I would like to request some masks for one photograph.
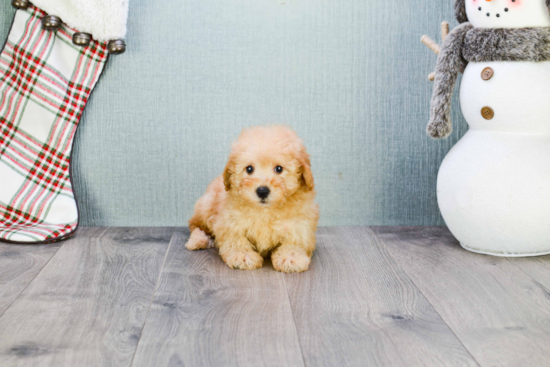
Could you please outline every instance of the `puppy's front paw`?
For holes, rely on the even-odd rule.
[[[307,254],[302,251],[298,249],[288,248],[279,248],[273,253],[271,257],[273,266],[276,270],[281,272],[290,273],[302,272],[308,270],[311,259]]]
[[[203,231],[197,228],[193,230],[188,241],[185,246],[189,250],[195,251],[193,250],[207,249],[212,247],[212,239]]]
[[[257,252],[251,251],[231,251],[223,254],[222,257],[223,261],[231,268],[235,269],[248,270],[252,270],[260,268],[263,266],[263,258]]]

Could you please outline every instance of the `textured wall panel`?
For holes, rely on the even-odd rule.
[[[434,69],[436,57],[418,41],[422,33],[439,38],[439,23],[443,20],[453,20],[452,0],[278,0],[167,0],[160,3],[148,0],[132,0],[130,5],[128,53],[111,59],[85,112],[77,138],[74,159],[75,186],[80,203],[83,224],[120,226],[184,225],[191,214],[194,203],[214,177],[221,173],[232,141],[243,127],[271,122],[283,122],[293,127],[303,137],[312,156],[323,225],[442,225],[435,195],[437,169],[445,154],[467,128],[455,103],[455,131],[449,140],[433,141],[424,134],[432,86],[426,76]],[[13,13],[8,0],[0,1],[0,37],[5,40]]]

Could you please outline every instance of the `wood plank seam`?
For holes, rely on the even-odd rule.
[[[9,330],[9,333],[0,333],[0,365],[28,365],[32,357],[32,365],[76,365],[87,366],[108,365],[130,365],[150,301],[173,233],[172,229],[144,229],[123,228],[92,231],[94,235],[83,235],[61,247],[51,261],[30,284],[0,321],[0,330]]]
[[[291,302],[287,284],[286,275],[283,275],[284,279],[285,291],[286,291],[288,304],[292,315],[292,321],[295,327],[297,340],[300,351],[302,357],[303,365],[305,367],[307,366],[302,346],[302,342],[301,342],[298,330],[298,325],[296,324],[295,313],[295,312],[292,306],[292,302]]]
[[[141,328],[139,339],[134,350],[130,364],[130,367],[133,366],[134,361],[143,333],[145,327],[148,320],[149,313],[155,297],[164,268],[171,247],[175,239],[176,230],[174,229],[172,233],[170,241],[166,251],[166,253],[158,275],[154,290],[152,293],[151,298],[146,315],[145,316],[143,324]]]
[[[17,300],[20,296],[29,286],[50,262],[53,258],[59,251],[64,244],[64,243],[59,246],[55,252],[47,261],[44,265],[27,284],[19,293],[13,300],[9,306],[0,314],[0,320],[4,314],[8,311]]]
[[[288,366],[305,367],[287,297],[283,275],[267,267],[252,272],[229,269],[221,260],[215,250],[189,252],[184,245],[190,234],[188,230],[177,230],[174,235],[177,240],[173,242],[144,328],[132,366],[167,366],[171,365],[210,366],[234,366],[239,365]]]
[[[455,337],[472,358],[478,366],[481,366],[479,362],[472,353],[466,346],[453,329],[443,317],[440,312],[437,308],[429,298],[422,290],[406,270],[406,269],[402,267],[400,263],[394,256],[392,252],[390,247],[386,245],[382,238],[380,238],[376,232],[371,228],[373,227],[368,227],[376,237],[381,244],[386,248],[390,256],[394,262],[404,273],[414,285],[423,296],[433,309],[439,316],[441,319],[448,327]]]
[[[510,258],[506,258],[507,261],[511,263],[514,267],[519,269],[520,270],[535,282],[535,284],[541,288],[545,293],[548,297],[550,300],[550,290],[537,279],[532,275],[524,270],[523,268],[518,265]]]
[[[307,366],[318,366],[389,365],[395,366],[422,365],[458,365],[479,366],[441,317],[391,256],[386,248],[368,227],[319,227],[318,248],[310,270],[297,277],[288,276],[286,280],[305,360]]]

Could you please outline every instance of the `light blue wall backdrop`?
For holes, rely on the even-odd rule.
[[[432,86],[426,76],[434,69],[436,57],[418,41],[423,33],[438,39],[441,20],[454,20],[451,0],[164,0],[131,0],[126,54],[112,58],[90,101],[81,123],[73,159],[76,191],[79,198],[83,225],[140,226],[148,225],[185,226],[195,202],[210,181],[222,172],[231,143],[243,127],[271,122],[283,122],[293,127],[303,138],[312,156],[323,225],[443,225],[436,202],[435,186],[438,167],[445,154],[467,128],[455,101],[455,131],[449,140],[433,141],[424,134]],[[5,40],[14,11],[7,0],[0,1],[0,37]]]

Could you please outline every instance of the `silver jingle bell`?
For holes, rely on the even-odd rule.
[[[124,41],[122,40],[114,40],[109,42],[108,47],[109,54],[114,55],[123,54],[126,50],[126,45]]]
[[[11,3],[14,8],[19,9],[27,9],[30,4],[31,3],[27,0],[12,0]]]
[[[56,16],[52,15],[46,15],[42,20],[42,27],[44,30],[51,31],[55,31],[61,27],[62,22],[60,18]]]
[[[75,33],[74,33],[72,38],[73,44],[78,46],[85,47],[89,45],[92,39],[92,38],[91,34],[82,32],[77,32]]]

